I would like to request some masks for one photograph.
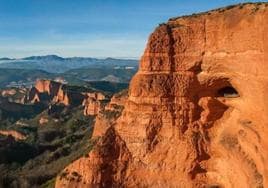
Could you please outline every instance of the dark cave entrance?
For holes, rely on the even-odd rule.
[[[218,90],[217,95],[219,97],[234,98],[239,97],[239,94],[236,89],[231,86],[227,86],[227,87],[222,88]]]

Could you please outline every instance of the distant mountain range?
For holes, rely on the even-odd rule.
[[[2,57],[4,58],[0,58],[0,61],[9,60],[15,60],[13,59],[8,58],[6,57]]]
[[[4,58],[0,58],[0,68],[19,69],[27,69],[42,70],[51,73],[63,73],[72,69],[87,68],[136,68],[138,65],[138,61],[130,59],[121,59],[109,58],[101,59],[95,58],[75,57],[65,58],[55,55],[48,55],[44,56],[34,56],[18,59]]]
[[[109,58],[103,59],[91,58],[75,57],[69,58],[65,58],[54,55],[49,55],[45,56],[33,56],[20,59],[0,58],[0,88],[11,87],[30,86],[34,83],[36,79],[44,79],[61,80],[67,83],[77,85],[84,85],[88,82],[97,81],[104,81],[122,83],[128,83],[137,70],[138,64],[138,60],[120,59]]]

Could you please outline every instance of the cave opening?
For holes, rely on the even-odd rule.
[[[236,89],[231,86],[227,86],[227,87],[222,88],[218,90],[217,95],[218,97],[233,98],[239,97],[239,94]]]

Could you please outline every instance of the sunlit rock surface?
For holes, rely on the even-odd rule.
[[[70,164],[57,178],[56,188],[69,187],[185,187],[237,187],[241,188],[268,187],[268,124],[268,75],[268,3],[259,3],[234,6],[191,16],[174,18],[156,28],[150,37],[144,54],[141,59],[138,73],[133,78],[130,85],[129,96],[122,114],[115,123],[107,125],[102,137],[93,150],[86,156]],[[99,130],[97,123],[94,130]]]

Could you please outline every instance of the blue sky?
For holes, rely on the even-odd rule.
[[[0,0],[0,57],[16,57],[16,58],[34,55],[56,54],[62,56],[68,57],[73,56],[96,57],[124,57],[139,58],[144,50],[148,36],[158,24],[166,21],[171,17],[202,11],[247,1],[239,0],[204,0],[200,1],[188,0]]]

